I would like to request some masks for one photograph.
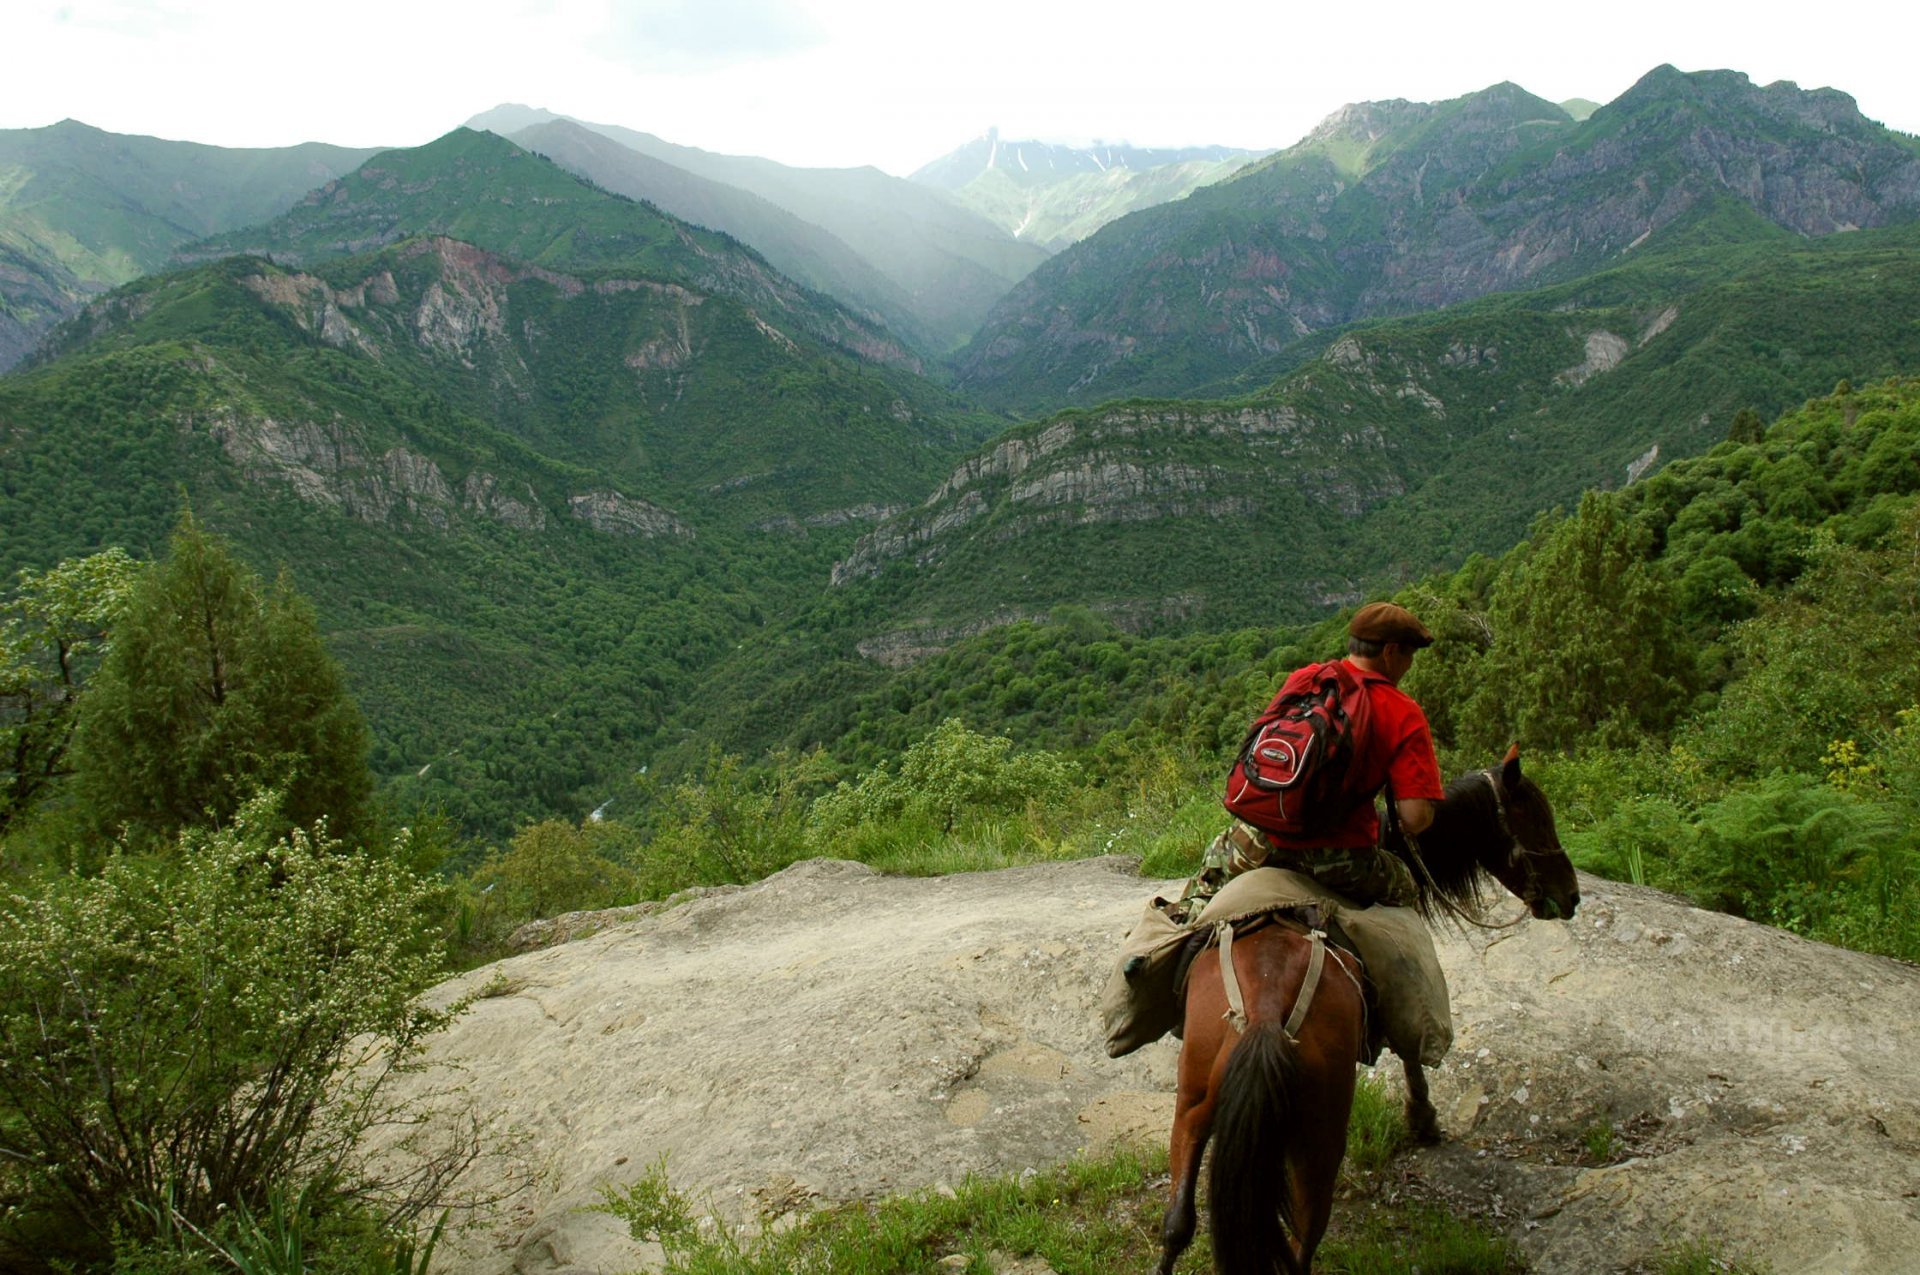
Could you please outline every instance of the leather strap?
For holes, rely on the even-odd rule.
[[[1295,1039],[1310,1007],[1323,971],[1326,953],[1323,931],[1316,929],[1309,932],[1310,947],[1308,968],[1294,1006],[1283,1028],[1284,1033],[1290,1040]]]
[[[1219,947],[1219,962],[1223,984],[1229,1008],[1223,1016],[1231,1023],[1237,1033],[1244,1033],[1248,1024],[1244,1001],[1232,958],[1233,928],[1231,923],[1223,920],[1216,924]]]
[[[1314,928],[1307,934],[1310,943],[1308,966],[1300,991],[1282,1031],[1289,1040],[1295,1040],[1310,1008],[1323,973],[1326,956],[1325,934]],[[1215,928],[1219,946],[1219,963],[1228,1009],[1224,1015],[1238,1033],[1244,1033],[1249,1022],[1243,995],[1232,959],[1233,927],[1229,921],[1219,921]]]

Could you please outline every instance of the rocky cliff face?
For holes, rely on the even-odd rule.
[[[835,586],[879,575],[896,561],[929,568],[965,541],[987,539],[1004,547],[1053,526],[1150,523],[1193,517],[1222,523],[1255,518],[1272,504],[1298,494],[1335,517],[1352,518],[1405,489],[1384,463],[1392,448],[1374,426],[1344,427],[1304,415],[1288,403],[1268,405],[1115,407],[1085,416],[1064,418],[1010,439],[959,465],[920,507],[890,520],[861,538],[831,572]],[[1299,463],[1330,448],[1342,456],[1339,464]],[[1210,464],[1182,457],[1210,452],[1221,457]],[[1198,452],[1183,444],[1202,439]]]
[[[1140,213],[1055,257],[1008,295],[959,358],[961,384],[995,401],[1028,407],[1096,401],[1129,393],[1182,393],[1327,326],[1419,310],[1585,274],[1696,226],[1717,240],[1822,235],[1920,218],[1920,147],[1861,116],[1850,98],[1830,90],[1807,92],[1785,83],[1759,87],[1733,71],[1684,74],[1664,66],[1584,122],[1508,83],[1441,105],[1371,102],[1341,109],[1296,147],[1175,205]]]
[[[208,430],[246,482],[283,486],[305,503],[336,508],[359,521],[377,525],[414,526],[446,531],[462,515],[489,519],[525,532],[545,530],[549,518],[538,494],[523,483],[515,490],[490,473],[472,470],[455,487],[434,460],[401,445],[374,451],[354,427],[342,421],[282,421],[271,418],[224,415],[210,423]]]

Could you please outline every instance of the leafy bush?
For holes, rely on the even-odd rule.
[[[0,906],[0,1241],[22,1260],[101,1260],[118,1237],[154,1240],[163,1226],[209,1234],[230,1210],[269,1211],[272,1191],[298,1183],[325,1204],[372,1202],[387,1223],[412,1222],[477,1150],[474,1144],[419,1149],[426,1158],[387,1178],[359,1161],[356,1143],[371,1129],[406,1117],[390,1092],[393,1079],[417,1066],[424,1040],[452,1017],[412,1000],[437,972],[437,962],[419,938],[415,916],[431,891],[390,857],[350,853],[322,827],[277,837],[283,818],[275,796],[244,804],[228,828],[187,833],[167,860],[112,856],[97,876],[58,878],[40,898],[11,897]]]
[[[1013,755],[1011,739],[977,733],[951,717],[901,756],[897,772],[882,766],[864,775],[857,785],[842,784],[815,803],[813,817],[816,832],[829,832],[868,822],[880,822],[903,818],[929,820],[948,832],[964,819],[1021,812],[1028,807],[1061,799],[1071,791],[1078,768],[1055,754],[1037,751]]]
[[[73,712],[79,691],[100,656],[107,630],[121,613],[138,568],[124,552],[116,548],[84,558],[66,561],[45,572],[21,571],[15,593],[0,613],[0,834],[31,808],[44,789],[67,773],[67,748],[73,729]]]
[[[634,874],[616,861],[623,832],[618,825],[585,821],[577,825],[553,818],[523,827],[513,838],[505,854],[496,854],[474,876],[482,889],[498,886],[503,896],[497,912],[515,921],[552,916],[567,911],[606,907],[631,899],[636,887]]]
[[[782,869],[807,854],[804,791],[812,775],[813,758],[795,759],[784,753],[775,754],[763,768],[748,768],[739,757],[713,750],[699,776],[656,792],[650,839],[635,853],[634,866],[644,895],[655,899],[694,885],[750,882]]]
[[[184,828],[223,822],[256,790],[272,785],[282,788],[288,827],[308,826],[325,815],[335,835],[353,840],[371,819],[372,777],[367,768],[368,730],[319,634],[312,609],[283,579],[270,591],[188,513],[173,534],[167,558],[133,582],[104,660],[80,702],[73,755],[79,795],[98,833],[144,846],[166,844]]]

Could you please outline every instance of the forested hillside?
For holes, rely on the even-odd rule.
[[[1920,275],[1910,269],[1920,237],[1904,227],[1817,240],[1656,253],[1572,284],[1493,298],[1419,317],[1360,325],[1313,344],[1314,357],[1251,395],[1222,400],[1126,401],[1020,424],[954,469],[926,499],[867,533],[833,573],[848,606],[872,617],[858,637],[879,657],[937,648],[978,627],[1069,605],[1092,606],[1125,627],[1181,628],[1299,620],[1518,539],[1535,512],[1595,487],[1614,487],[1719,440],[1743,407],[1770,417],[1847,377],[1886,376],[1920,364]]]
[[[575,276],[519,263],[450,238],[420,238],[294,273],[245,256],[145,280],[98,304],[60,336],[41,367],[0,381],[0,516],[6,519],[5,569],[40,568],[106,543],[152,555],[185,500],[267,572],[284,565],[321,608],[327,633],[375,727],[374,766],[403,801],[438,802],[464,826],[504,831],[526,814],[591,809],[607,783],[636,769],[668,706],[693,696],[698,669],[810,593],[856,530],[929,482],[991,425],[920,379],[866,365],[791,325],[791,336],[733,297],[624,271]]]
[[[375,152],[314,143],[284,148],[245,150],[107,133],[72,119],[45,128],[0,130],[0,373],[28,354],[47,330],[90,298],[165,265],[172,251],[182,243],[274,217],[311,189],[357,166]]]

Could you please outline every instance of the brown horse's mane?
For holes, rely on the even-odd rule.
[[[1482,866],[1481,855],[1489,849],[1503,848],[1505,840],[1495,796],[1482,771],[1472,771],[1449,782],[1431,824],[1418,838],[1420,863],[1409,862],[1417,890],[1417,909],[1430,921],[1457,909],[1478,920],[1487,904],[1486,886],[1489,879]]]

